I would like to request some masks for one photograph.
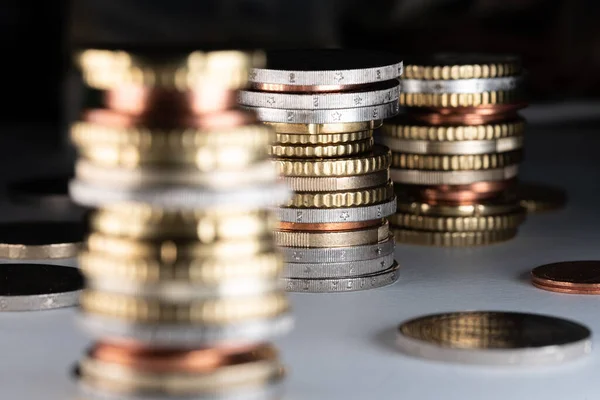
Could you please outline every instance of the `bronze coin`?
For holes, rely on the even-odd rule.
[[[579,294],[600,294],[600,261],[569,261],[549,264],[538,267],[532,270],[531,274],[532,278],[532,283],[537,287],[548,290]]]

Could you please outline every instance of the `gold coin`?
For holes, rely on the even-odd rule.
[[[374,120],[376,121],[356,122],[352,123],[322,124],[295,124],[285,123],[263,122],[267,125],[271,127],[279,134],[297,134],[308,135],[337,134],[355,132],[374,130],[382,126],[383,122],[382,120]]]
[[[424,245],[444,247],[464,247],[488,245],[509,240],[515,237],[517,233],[517,229],[513,229],[490,231],[468,232],[438,232],[404,229],[393,226],[390,228],[393,230],[395,239],[397,243],[402,243],[418,245]]]
[[[389,234],[389,227],[386,220],[381,226],[370,228],[353,230],[320,232],[308,231],[290,231],[276,230],[274,233],[275,242],[277,246],[288,247],[313,248],[339,247],[356,246],[377,243],[388,238]]]
[[[242,239],[249,237],[261,237],[266,235],[276,227],[277,221],[269,210],[256,210],[240,213],[189,211],[168,211],[141,204],[131,204],[101,209],[92,213],[90,217],[90,226],[97,233],[143,239],[175,239],[180,238],[195,239],[200,243],[213,243],[221,240]]]
[[[279,173],[284,176],[315,177],[349,176],[354,175],[367,174],[388,169],[390,165],[391,157],[391,153],[387,147],[379,145],[375,145],[372,151],[364,155],[347,158],[315,160],[275,159],[274,162]]]
[[[253,237],[235,240],[220,241],[210,244],[202,244],[195,240],[173,240],[169,239],[157,240],[139,240],[95,233],[91,233],[87,238],[86,246],[89,251],[107,254],[116,257],[130,257],[155,258],[164,263],[174,263],[179,260],[213,257],[212,258],[227,256],[234,254],[238,257],[245,257],[267,252],[273,251],[274,246],[271,234],[261,237]]]
[[[264,125],[246,125],[228,129],[214,130],[209,131],[190,128],[174,128],[170,129],[146,128],[142,126],[123,128],[118,128],[90,122],[77,122],[72,125],[70,132],[71,140],[75,146],[85,148],[92,148],[96,146],[107,147],[133,147],[141,151],[168,151],[178,152],[185,151],[189,152],[193,149],[199,149],[205,147],[215,148],[232,146],[253,149],[266,148],[275,138],[275,134],[272,129]]]
[[[412,140],[423,140],[444,142],[484,140],[496,140],[508,137],[520,136],[524,133],[525,123],[522,119],[506,122],[493,124],[464,126],[438,126],[418,125],[411,123],[406,123],[404,119],[387,121],[382,128],[382,134],[399,139]]]
[[[515,91],[490,91],[492,92],[470,93],[447,93],[443,94],[423,93],[400,93],[399,101],[401,106],[414,107],[464,107],[512,103],[520,100],[520,94]]]
[[[490,60],[478,59],[474,58],[469,60],[465,58],[462,62],[459,58],[454,59],[446,58],[445,54],[440,57],[434,57],[431,63],[422,64],[416,63],[410,63],[404,66],[404,71],[401,79],[436,80],[472,79],[493,78],[518,75],[522,70],[521,63],[518,57],[505,57],[505,59]]]
[[[374,142],[372,138],[364,140],[330,145],[285,145],[275,144],[270,147],[269,155],[279,157],[306,158],[315,158],[336,157],[353,155],[363,153],[372,149]]]
[[[391,225],[408,229],[431,231],[450,232],[493,231],[515,229],[524,222],[526,214],[524,210],[515,213],[490,216],[454,217],[444,217],[398,213],[387,218]]]
[[[288,202],[282,205],[282,207],[301,208],[338,208],[368,206],[384,202],[391,199],[394,195],[394,190],[392,182],[387,182],[386,184],[378,187],[371,188],[352,191],[319,193],[308,193],[296,192]]]
[[[401,193],[398,193],[397,212],[414,215],[422,215],[440,217],[481,217],[517,213],[521,212],[522,208],[516,199],[510,197],[502,198],[465,205],[432,204],[422,201],[416,200]]]
[[[368,139],[373,136],[373,130],[366,130],[366,131],[326,134],[292,134],[278,133],[276,134],[275,143],[282,145],[329,145],[340,144]]]
[[[250,52],[236,51],[220,51],[206,52],[194,51],[179,57],[167,58],[168,57],[154,58],[150,55],[139,54],[118,50],[88,49],[77,55],[77,61],[82,69],[84,81],[91,87],[102,90],[107,90],[127,84],[150,87],[172,88],[180,90],[190,90],[202,85],[208,85],[236,89],[246,86],[248,79],[248,75],[252,68],[264,66],[266,60],[264,53],[257,51]]]
[[[82,251],[79,256],[79,265],[84,275],[90,279],[113,279],[136,283],[157,283],[171,281],[187,282],[191,284],[200,284],[213,285],[232,280],[255,280],[259,279],[270,280],[277,278],[282,271],[283,259],[281,255],[274,250],[247,256],[240,260],[237,255],[225,254],[215,257],[210,257],[174,260],[165,262],[159,258],[121,256],[89,251]]]
[[[501,168],[521,162],[523,157],[523,152],[520,150],[503,153],[478,154],[466,155],[429,155],[398,153],[392,153],[392,157],[391,168],[415,170],[454,171],[475,170],[487,170]]]
[[[262,318],[272,318],[289,311],[289,304],[285,292],[281,291],[258,295],[208,299],[189,302],[169,302],[156,298],[144,298],[108,292],[86,289],[81,294],[80,303],[84,312],[129,321],[133,323],[196,324],[216,325],[229,324]]]
[[[167,151],[166,149],[154,151],[141,151],[137,148],[132,146],[113,147],[96,145],[92,147],[79,147],[78,150],[81,156],[101,166],[131,168],[153,164],[162,165],[185,165],[192,166],[200,171],[209,172],[217,170],[234,170],[243,169],[262,161],[268,159],[268,147],[256,148],[247,148],[235,146],[227,147],[205,147],[188,151]]]

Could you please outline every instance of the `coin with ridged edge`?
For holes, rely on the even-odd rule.
[[[472,311],[437,314],[421,317],[404,322],[398,328],[397,344],[400,350],[411,356],[447,362],[488,365],[541,365],[562,363],[589,354],[592,347],[590,330],[580,323],[556,317],[534,314],[494,311]]]
[[[439,232],[404,229],[394,226],[389,227],[394,233],[395,239],[397,243],[446,247],[464,247],[488,245],[507,241],[513,238],[517,235],[517,229],[510,229],[494,231],[466,232]]]

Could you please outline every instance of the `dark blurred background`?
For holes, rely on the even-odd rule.
[[[5,100],[0,108],[0,118],[6,123],[52,126],[57,138],[61,127],[65,126],[65,95],[71,75],[70,53],[73,46],[85,44],[214,44],[229,47],[243,46],[266,47],[333,47],[378,48],[405,54],[429,53],[438,51],[485,52],[508,52],[521,54],[528,69],[531,100],[539,102],[559,102],[568,99],[599,98],[600,89],[600,1],[596,0],[194,0],[81,0],[65,1],[3,0],[0,10],[0,42],[2,46],[2,72]]]

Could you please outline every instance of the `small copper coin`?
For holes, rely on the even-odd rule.
[[[111,127],[124,129],[142,126],[146,128],[162,128],[185,127],[210,130],[225,129],[257,123],[258,121],[254,113],[247,111],[235,109],[222,112],[208,114],[200,116],[183,116],[179,118],[172,118],[172,116],[162,116],[159,114],[155,114],[144,116],[136,116],[120,113],[106,109],[93,109],[86,112],[83,117],[84,121],[104,125]]]
[[[567,203],[567,195],[565,191],[557,187],[548,186],[540,184],[530,183],[521,183],[515,187],[515,193],[521,204],[528,212],[533,213],[558,210],[564,208]]]
[[[176,372],[193,373],[209,373],[223,367],[265,360],[274,360],[277,356],[277,352],[274,347],[267,344],[195,349],[165,349],[132,345],[118,345],[100,342],[95,344],[89,351],[89,357],[107,363],[123,365],[139,371],[166,372],[172,373]]]
[[[127,85],[105,92],[105,102],[108,107],[116,111],[130,115],[147,117],[153,114],[160,114],[166,116],[183,117],[224,111],[235,107],[237,103],[236,92],[218,87],[213,88],[209,87],[199,91],[180,92],[181,91],[132,85]]]
[[[349,230],[364,229],[376,226],[380,226],[383,222],[382,218],[376,220],[356,222],[338,223],[301,223],[279,222],[279,229],[289,231],[342,231]]]
[[[441,113],[422,111],[416,111],[411,114],[413,118],[421,122],[433,125],[481,125],[516,119],[519,115],[515,111],[489,114],[483,113],[449,113],[445,114]]]
[[[515,184],[515,179],[501,181],[479,182],[467,185],[443,185],[431,186],[407,185],[399,187],[408,193],[422,198],[433,204],[440,203],[444,203],[460,205],[465,205],[474,204],[486,200],[494,198],[510,188]]]
[[[538,267],[532,270],[531,274],[532,280],[532,284],[542,289],[559,292],[578,294],[600,294],[600,261],[572,261],[570,262],[562,262],[549,264]]]

